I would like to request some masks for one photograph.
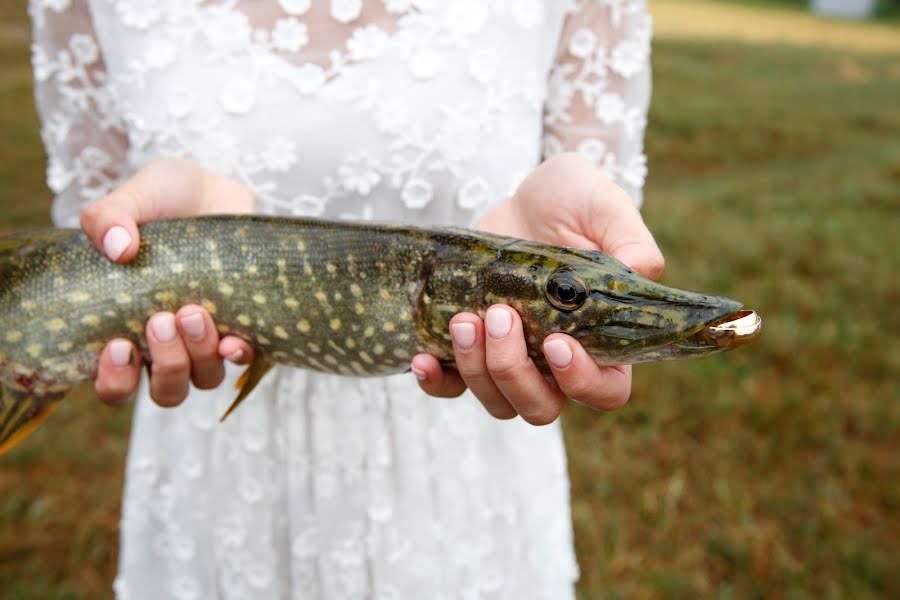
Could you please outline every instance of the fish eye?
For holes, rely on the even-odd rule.
[[[558,270],[551,275],[546,286],[546,295],[551,304],[560,310],[569,311],[575,310],[581,306],[585,301],[587,297],[587,290],[583,281],[573,272],[566,270]]]

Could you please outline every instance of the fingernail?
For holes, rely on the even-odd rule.
[[[238,363],[244,356],[244,353],[242,349],[239,349],[228,355],[226,359],[234,363]]]
[[[113,365],[117,367],[124,367],[132,363],[132,344],[124,340],[115,340],[110,342],[108,351],[110,360]]]
[[[501,308],[489,309],[485,317],[485,326],[490,336],[495,339],[501,339],[507,336],[511,329],[512,323],[512,319],[509,311]]]
[[[563,340],[559,339],[556,339],[545,342],[543,347],[545,355],[549,362],[554,366],[558,368],[563,368],[569,365],[573,359],[573,355],[570,346]]]
[[[103,243],[104,251],[108,258],[114,261],[118,259],[133,241],[127,230],[120,226],[114,226],[108,230],[103,239]]]
[[[476,339],[476,332],[474,324],[470,323],[455,323],[450,325],[450,329],[451,335],[455,343],[460,349],[467,350],[474,346]]]
[[[419,381],[422,381],[426,379],[426,373],[423,371],[415,367],[411,367],[411,369],[413,373]]]
[[[202,315],[198,313],[181,317],[179,321],[182,328],[189,337],[196,340],[202,338],[204,334],[204,320]]]
[[[171,342],[176,337],[175,318],[171,313],[159,313],[151,318],[150,325],[155,337],[159,342],[166,343]]]

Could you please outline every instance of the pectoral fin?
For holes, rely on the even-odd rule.
[[[274,363],[258,356],[254,361],[242,374],[236,383],[236,387],[239,391],[238,395],[220,419],[220,423],[224,421],[252,391],[265,375],[274,365]]]

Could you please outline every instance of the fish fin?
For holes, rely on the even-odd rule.
[[[36,429],[53,411],[66,394],[60,393],[44,396],[40,396],[21,390],[0,384],[0,456],[15,446]]]
[[[239,391],[238,395],[220,419],[220,423],[224,421],[252,391],[265,375],[275,364],[267,359],[257,357],[245,371],[241,375],[236,383],[236,387]]]

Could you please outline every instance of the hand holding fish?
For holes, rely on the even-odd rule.
[[[134,259],[139,247],[138,224],[166,218],[215,213],[251,213],[255,204],[252,192],[237,182],[202,169],[191,161],[167,158],[152,162],[109,195],[89,206],[81,215],[82,227],[95,246],[112,261],[124,263]],[[239,364],[248,364],[255,358],[252,346],[238,336],[225,336],[220,339],[211,315],[201,305],[189,304],[174,313],[166,311],[155,314],[147,321],[146,334],[150,355],[150,395],[161,407],[181,404],[188,394],[190,382],[200,389],[216,388],[224,378],[223,358]],[[132,341],[120,337],[109,342],[101,353],[95,385],[97,396],[108,404],[121,404],[133,395],[139,384],[141,361]]]
[[[437,360],[429,355],[415,356],[412,367],[425,391],[436,396],[454,397],[469,387],[494,417],[506,419],[521,415],[528,422],[539,426],[557,419],[567,397],[598,409],[611,410],[626,404],[631,388],[631,369],[630,365],[598,366],[577,340],[563,333],[554,333],[543,341],[543,351],[553,375],[553,380],[544,377],[528,354],[521,317],[507,305],[495,305],[489,309],[484,320],[472,313],[460,313],[451,322],[457,370],[442,370]],[[564,154],[548,160],[527,177],[512,197],[485,215],[477,227],[494,233],[557,245],[604,251],[651,280],[658,278],[664,267],[663,256],[633,203],[626,193],[587,160],[575,154]]]

